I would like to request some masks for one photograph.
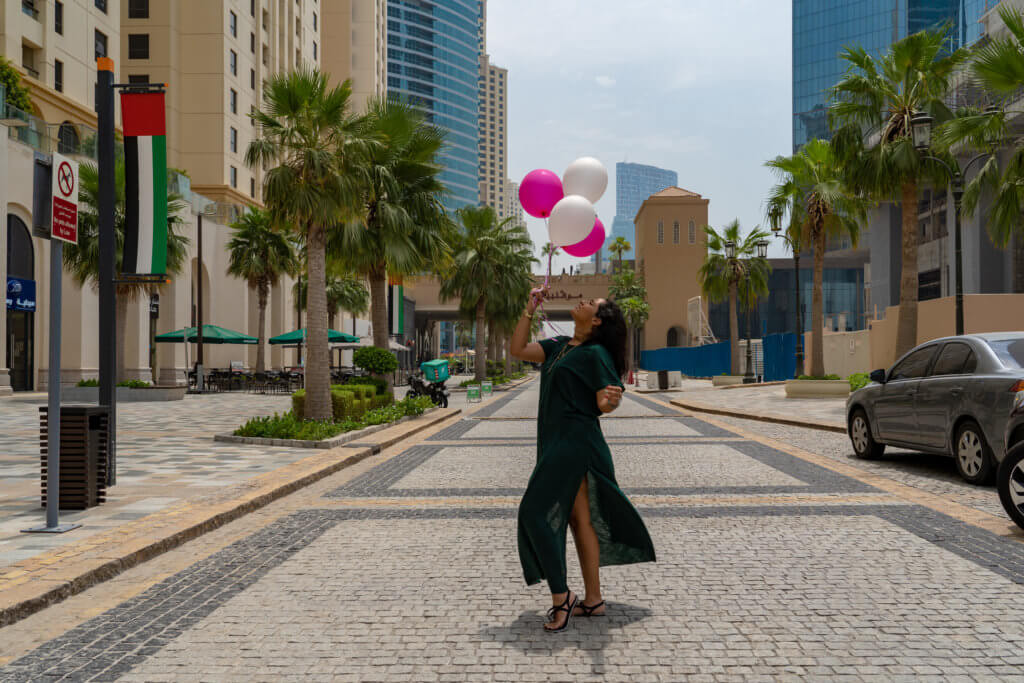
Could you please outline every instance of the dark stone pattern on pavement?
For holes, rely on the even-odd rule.
[[[476,426],[482,423],[478,420],[473,418],[466,418],[442,430],[428,438],[427,441],[454,441],[459,440],[469,443],[481,441],[522,442],[535,442],[535,437],[503,437],[499,439],[482,437],[469,437],[465,436]],[[669,419],[682,425],[694,431],[700,436],[708,438],[724,438],[739,439],[743,438],[731,432],[698,419],[686,417],[675,416],[667,416],[657,419]],[[606,440],[610,443],[614,442],[629,443],[634,441],[631,437],[611,436],[605,435]],[[668,442],[675,442],[692,437],[677,436],[663,436]],[[523,422],[526,420],[512,419],[516,422]],[[494,421],[498,421],[502,418],[490,418]]]

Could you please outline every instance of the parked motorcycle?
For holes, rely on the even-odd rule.
[[[450,394],[444,383],[448,378],[448,362],[443,361],[429,361],[421,364],[420,372],[409,377],[409,388],[405,397],[410,398],[418,396],[428,396],[434,404],[444,408],[448,408],[448,398]]]

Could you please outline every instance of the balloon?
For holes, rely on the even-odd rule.
[[[571,163],[562,176],[562,184],[565,195],[581,195],[592,203],[596,203],[605,192],[608,182],[608,172],[600,161],[592,157],[582,157]]]
[[[605,227],[599,218],[596,218],[592,229],[589,235],[583,240],[575,244],[562,247],[566,254],[577,257],[588,257],[596,253],[602,247],[606,237],[606,231]]]
[[[596,218],[596,213],[592,204],[584,197],[577,195],[568,195],[558,202],[552,210],[549,221],[549,235],[551,243],[555,246],[562,247],[576,244],[584,240],[593,229]]]
[[[526,175],[519,187],[519,200],[525,212],[532,216],[540,218],[546,218],[550,216],[553,208],[564,196],[561,180],[557,175],[551,171],[543,169],[536,169]]]

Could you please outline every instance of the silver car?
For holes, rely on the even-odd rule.
[[[1004,433],[1015,401],[1024,399],[1024,332],[967,335],[937,339],[918,346],[899,359],[889,371],[877,370],[871,373],[871,383],[852,394],[847,401],[848,431],[857,457],[868,459],[881,457],[886,445],[954,456],[959,474],[970,484],[984,484],[991,481],[1005,453]]]

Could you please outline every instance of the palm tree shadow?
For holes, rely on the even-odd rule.
[[[612,643],[615,632],[653,616],[654,612],[649,608],[626,604],[609,602],[606,615],[601,617],[574,617],[567,630],[557,633],[543,632],[544,615],[535,611],[524,611],[512,623],[487,627],[479,632],[486,641],[501,643],[505,647],[512,647],[526,654],[537,655],[551,655],[571,648],[591,652],[591,674],[602,674],[604,662],[604,649]]]

